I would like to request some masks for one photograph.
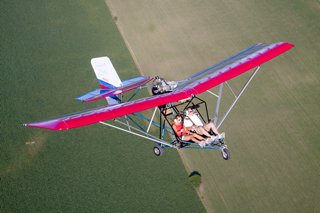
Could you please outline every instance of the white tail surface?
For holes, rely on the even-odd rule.
[[[115,87],[120,87],[122,82],[121,81],[118,75],[109,58],[107,57],[100,57],[98,58],[92,58],[91,60],[91,64],[93,68],[97,78],[99,82],[100,87],[103,89],[111,89]]]
[[[112,64],[110,59],[107,57],[101,57],[97,58],[92,58],[91,60],[91,64],[98,80],[101,89],[114,89],[121,86],[123,84],[122,83],[115,69]],[[112,98],[106,97],[108,98],[106,98],[109,104],[116,104],[119,102],[118,101]]]

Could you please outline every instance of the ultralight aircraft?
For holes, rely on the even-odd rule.
[[[219,128],[222,124],[260,68],[262,64],[274,58],[291,49],[294,45],[287,42],[280,42],[271,44],[261,43],[255,44],[224,60],[199,72],[192,75],[183,80],[177,81],[167,81],[161,77],[139,76],[127,80],[121,81],[109,58],[105,57],[94,58],[90,61],[99,83],[100,88],[87,93],[78,97],[77,100],[84,102],[88,102],[106,98],[108,105],[55,118],[38,122],[26,123],[25,126],[36,128],[42,128],[52,130],[66,130],[96,123],[98,123],[156,142],[153,151],[156,156],[161,156],[164,152],[164,148],[171,148],[180,149],[184,148],[195,149],[200,149],[199,145],[193,142],[188,141],[184,141],[173,131],[172,124],[172,118],[179,114],[183,115],[186,108],[191,107],[197,111],[204,123],[211,121]],[[225,84],[234,96],[234,99],[220,120],[219,118],[219,111],[223,89]],[[250,70],[254,70],[239,92],[235,92],[228,83],[228,80],[232,79]],[[230,153],[224,140],[218,143],[213,143],[203,147],[203,149],[216,150],[220,150],[224,160],[230,159]],[[200,98],[199,94],[206,92],[217,98],[214,115],[210,119],[206,101]],[[151,88],[152,96],[137,99],[136,96],[143,88]],[[139,112],[154,108],[151,118],[148,118]],[[151,126],[156,126],[159,130],[159,135],[152,134],[150,130]],[[218,95],[209,90],[219,85]],[[124,94],[131,91],[130,98],[124,99]],[[160,119],[156,121],[155,117],[158,112]]]

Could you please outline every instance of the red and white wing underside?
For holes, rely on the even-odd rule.
[[[178,101],[201,93],[214,87],[266,62],[291,49],[295,45],[284,42],[278,42],[280,43],[266,44],[261,43],[253,45],[233,56],[189,77],[181,84],[170,93],[144,98],[116,105],[105,106],[71,114],[49,120],[25,124],[27,126],[37,128],[43,128],[53,130],[64,130],[84,126],[134,113],[169,103]]]

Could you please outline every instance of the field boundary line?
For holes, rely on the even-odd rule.
[[[114,10],[112,10],[112,3],[105,0],[105,4],[106,4],[108,10],[109,10],[112,17],[119,32],[125,43],[125,45],[129,51],[131,56],[132,56],[134,62],[137,67],[137,68],[141,75],[145,75],[136,57],[134,52],[126,38],[122,30],[120,25],[118,23],[119,20],[114,20],[114,16],[115,17],[116,17],[113,13]]]

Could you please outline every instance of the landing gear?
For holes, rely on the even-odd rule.
[[[229,160],[231,157],[230,151],[226,148],[223,148],[221,151],[222,158],[225,160]]]
[[[162,147],[160,146],[162,145],[157,144],[153,147],[153,151],[156,156],[162,156],[164,153],[164,151]]]

